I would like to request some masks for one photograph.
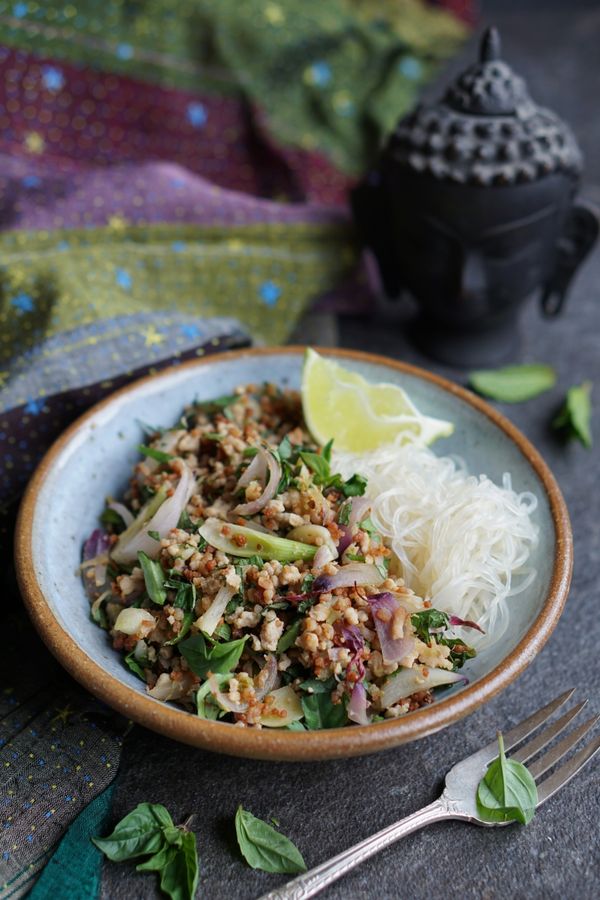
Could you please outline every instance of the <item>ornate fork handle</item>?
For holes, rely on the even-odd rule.
[[[304,900],[313,896],[373,855],[403,837],[433,822],[458,817],[455,811],[450,808],[443,798],[439,798],[424,808],[391,825],[309,871],[297,877],[281,887],[263,895],[259,900]]]

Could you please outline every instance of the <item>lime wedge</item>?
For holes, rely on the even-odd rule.
[[[372,384],[360,375],[347,369],[330,359],[321,356],[309,348],[305,355],[302,378],[302,398],[304,417],[309,430],[318,443],[323,444],[333,438],[337,449],[358,452],[376,449],[384,444],[395,442],[404,443],[410,441],[424,446],[441,437],[450,435],[454,429],[453,423],[424,415],[416,408],[404,390],[396,385],[385,383]]]

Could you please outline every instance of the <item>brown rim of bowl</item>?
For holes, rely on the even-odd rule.
[[[333,348],[319,348],[319,352],[336,357],[380,364],[429,381],[477,409],[502,430],[517,446],[537,474],[548,496],[555,530],[556,550],[551,581],[543,608],[515,649],[486,676],[449,698],[396,719],[374,725],[299,733],[277,730],[239,728],[229,724],[207,721],[137,693],[112,676],[90,658],[63,629],[50,610],[33,570],[32,527],[37,494],[56,457],[84,424],[100,410],[144,382],[159,379],[183,368],[201,368],[212,363],[252,356],[305,353],[305,346],[240,349],[187,362],[132,382],[93,406],[73,423],[52,445],[38,466],[26,490],[19,512],[15,534],[15,557],[18,582],[30,616],[46,645],[69,673],[94,695],[138,723],[176,740],[205,749],[244,757],[291,761],[349,757],[387,749],[425,736],[456,722],[507,687],[527,666],[547,641],[557,622],[567,597],[572,571],[572,536],[567,508],[557,483],[540,454],[516,427],[476,395],[441,377],[411,365],[371,353]]]

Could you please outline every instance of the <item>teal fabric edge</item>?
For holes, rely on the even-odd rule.
[[[103,856],[90,839],[104,832],[109,821],[115,785],[114,781],[80,813],[67,830],[28,896],[28,900],[57,900],[64,897],[70,900],[96,900],[100,891]]]

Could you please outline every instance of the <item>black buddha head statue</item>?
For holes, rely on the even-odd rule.
[[[479,62],[463,72],[436,106],[420,106],[400,121],[375,167],[352,194],[353,211],[364,241],[375,254],[385,291],[393,298],[407,288],[421,308],[414,334],[425,350],[445,362],[468,365],[494,363],[509,356],[517,340],[517,316],[525,298],[540,290],[543,311],[550,316],[559,313],[573,274],[596,240],[599,220],[591,208],[573,202],[581,170],[581,155],[570,129],[552,113],[533,104],[522,81],[500,57],[500,42],[495,28],[483,35]]]

